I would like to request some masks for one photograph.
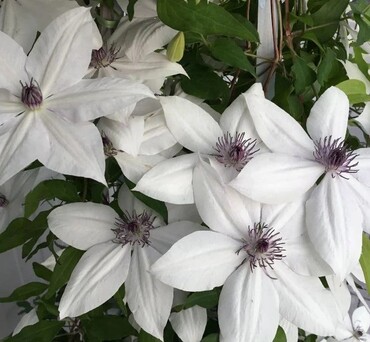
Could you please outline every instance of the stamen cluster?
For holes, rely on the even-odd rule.
[[[97,50],[93,50],[90,63],[90,67],[92,67],[96,69],[103,68],[110,66],[112,62],[113,62],[117,59],[117,54],[119,53],[120,49],[116,49],[116,45],[112,44],[109,48],[106,46],[104,46]]]
[[[268,267],[273,268],[272,266],[276,260],[281,260],[286,256],[282,253],[286,250],[283,247],[284,243],[279,232],[275,232],[273,228],[264,223],[255,223],[253,227],[254,228],[248,227],[248,234],[246,239],[242,239],[243,245],[237,252],[238,255],[243,250],[248,254],[249,258],[248,260],[252,271],[257,267],[260,267],[265,269]]]
[[[117,218],[115,225],[117,228],[111,230],[117,235],[113,241],[113,242],[118,243],[125,245],[128,243],[133,246],[137,244],[143,247],[150,244],[149,238],[150,236],[150,230],[154,228],[153,223],[155,219],[151,214],[144,210],[141,214],[137,214],[135,210],[130,215],[127,211],[121,218]]]
[[[119,150],[118,151],[115,147],[114,149],[113,143],[110,140],[105,134],[106,133],[102,132],[102,139],[104,151],[104,153],[107,157],[116,156]]]
[[[29,84],[25,83],[24,85],[20,80],[20,83],[22,87],[21,99],[22,103],[26,105],[29,109],[34,110],[38,108],[39,108],[43,101],[43,96],[39,85],[32,77],[31,80]]]
[[[253,157],[256,152],[258,152],[258,149],[255,149],[256,144],[256,140],[245,139],[245,133],[236,133],[236,136],[234,138],[229,132],[220,137],[219,137],[215,147],[216,155],[215,153],[216,160],[223,164],[226,167],[231,167],[235,168],[239,173],[243,168]]]
[[[319,140],[314,142],[315,146],[315,150],[313,154],[316,160],[320,163],[325,166],[326,172],[332,172],[332,176],[333,178],[337,175],[341,176],[342,178],[349,179],[342,174],[345,173],[351,174],[358,172],[358,169],[354,169],[358,164],[358,162],[354,162],[355,158],[359,155],[348,149],[343,140],[339,139],[332,139],[332,135]]]

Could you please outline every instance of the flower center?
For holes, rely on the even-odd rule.
[[[119,53],[120,49],[116,49],[116,48],[115,44],[112,44],[109,48],[106,46],[101,47],[99,50],[94,50],[93,49],[90,63],[90,67],[92,67],[96,69],[103,68],[110,66],[112,62],[113,62],[117,59],[117,54]],[[114,67],[111,68],[115,69]]]
[[[359,164],[353,160],[359,155],[348,149],[343,140],[337,139],[332,139],[332,135],[321,140],[314,142],[315,146],[315,150],[313,154],[316,160],[324,166],[326,172],[331,172],[333,178],[337,175],[341,176],[342,178],[349,179],[342,174],[345,173],[349,174],[358,172],[358,169],[353,169]]]
[[[355,329],[354,334],[355,338],[358,340],[362,341],[366,341],[366,338],[364,338],[365,332],[363,329],[358,327],[358,328]]]
[[[275,230],[264,223],[255,223],[253,227],[254,228],[248,227],[248,234],[246,239],[242,239],[243,244],[240,249],[236,253],[238,254],[242,251],[246,252],[249,257],[249,264],[252,271],[257,267],[261,267],[265,269],[268,265],[272,270],[275,260],[281,260],[286,256],[282,253],[286,250],[283,247],[284,243],[279,232],[275,232]]]
[[[259,151],[259,150],[255,148],[256,144],[256,140],[244,139],[245,133],[237,133],[232,137],[230,133],[226,133],[221,137],[219,137],[215,147],[214,148],[216,152],[214,155],[217,161],[221,162],[226,167],[231,167],[235,168],[239,173],[243,168],[253,157],[255,153]]]
[[[156,217],[151,215],[151,214],[144,210],[141,214],[137,214],[135,210],[130,215],[127,211],[121,218],[117,218],[115,225],[117,228],[111,230],[117,235],[113,241],[113,242],[118,243],[125,245],[128,243],[132,245],[138,244],[143,247],[150,244],[149,238],[150,236],[150,230],[154,228],[153,223]]]
[[[20,80],[20,83],[22,87],[21,99],[22,103],[32,110],[38,109],[41,105],[43,101],[43,96],[40,88],[38,83],[32,78],[29,84],[25,83],[24,85]]]
[[[119,150],[118,151],[115,147],[114,149],[113,143],[110,140],[105,134],[103,131],[101,134],[103,143],[104,153],[107,157],[116,156]]]
[[[0,193],[0,208],[2,208],[6,207],[9,203],[9,202],[5,196],[6,195],[4,195]]]

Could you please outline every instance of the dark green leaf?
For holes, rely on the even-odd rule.
[[[285,342],[287,341],[285,333],[283,329],[279,326],[278,328],[274,339],[273,342]]]
[[[211,334],[205,337],[200,341],[202,342],[218,342],[219,340],[219,334],[215,333],[214,333],[212,334]]]
[[[292,69],[294,75],[295,81],[294,83],[297,94],[298,94],[302,93],[305,89],[306,87],[310,86],[315,82],[316,76],[314,71],[307,65],[306,61],[299,57],[297,57],[294,61]]]
[[[54,338],[64,325],[64,322],[56,321],[41,321],[33,325],[24,327],[18,334],[11,338],[7,339],[7,342],[50,342],[54,341]]]
[[[34,272],[38,277],[47,281],[51,281],[50,280],[52,273],[53,272],[46,267],[36,262],[32,263]]]
[[[322,86],[328,81],[333,68],[333,65],[336,60],[336,55],[332,50],[328,48],[318,68],[317,77],[318,81]]]
[[[4,252],[20,245],[28,241],[33,236],[32,223],[28,219],[24,218],[17,218],[11,222],[7,228],[4,232],[0,234],[0,253]]]
[[[222,7],[212,3],[200,2],[198,4],[194,4],[180,0],[157,0],[157,9],[159,18],[167,25],[179,31],[189,31],[205,35],[211,35],[216,34],[235,37],[255,42],[258,41],[258,34],[252,24],[244,25],[241,23]]]
[[[142,329],[141,329],[138,340],[140,341],[138,342],[160,342],[160,340],[154,337],[146,332]]]
[[[362,268],[364,275],[367,287],[368,292],[370,295],[370,241],[367,235],[363,234],[362,245],[362,253],[360,259],[360,264]]]
[[[219,38],[210,46],[210,50],[213,56],[218,59],[229,65],[246,71],[250,73],[254,76],[256,76],[255,69],[249,61],[246,55],[244,54],[243,49],[238,46],[233,40],[225,38]]]
[[[217,75],[216,73],[205,67],[196,66],[187,71],[190,79],[184,77],[181,82],[181,86],[184,91],[189,94],[201,98],[211,100],[219,99],[228,97],[229,89],[227,85],[222,78]]]
[[[82,325],[89,337],[99,341],[106,341],[117,340],[128,336],[137,334],[136,330],[130,325],[127,318],[120,317],[116,316],[103,316],[105,317],[94,318],[90,320],[83,321]]]
[[[55,179],[53,180],[47,180],[40,183],[26,196],[25,203],[25,216],[28,217],[38,208],[40,202],[44,200],[50,200],[56,198],[68,202],[75,202],[81,200],[77,193],[77,190],[74,184],[70,182],[62,180]]]
[[[209,291],[197,292],[194,293],[187,297],[187,298],[184,304],[184,309],[192,307],[196,305],[209,309],[214,307],[217,305],[219,297],[220,292],[221,291],[217,288],[214,289]]]
[[[360,46],[366,42],[370,41],[370,20],[365,18],[364,18],[357,14],[356,15],[355,13],[354,18],[356,22],[359,26],[359,31],[356,42],[356,45]]]
[[[127,9],[128,16],[130,21],[133,19],[134,15],[134,7],[136,3],[139,0],[129,0],[128,4]]]
[[[54,269],[50,282],[50,285],[46,297],[47,299],[54,295],[62,286],[66,284],[70,277],[73,270],[85,251],[78,250],[72,247],[69,247],[64,250],[62,254],[59,258]]]
[[[19,287],[12,292],[10,296],[0,298],[0,303],[12,302],[17,301],[23,301],[31,297],[40,295],[41,294],[47,289],[47,284],[38,282],[32,282]]]

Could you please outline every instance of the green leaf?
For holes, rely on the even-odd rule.
[[[134,7],[136,3],[139,0],[129,0],[127,8],[127,12],[130,22],[133,19],[134,15]]]
[[[41,321],[33,325],[24,327],[21,332],[5,341],[9,342],[52,342],[57,334],[61,329],[64,326],[65,322],[61,321]]]
[[[316,76],[315,72],[308,66],[305,60],[300,57],[296,57],[294,61],[292,68],[295,80],[294,83],[297,94],[298,94],[302,93],[305,89],[306,87],[310,86],[315,82]]]
[[[28,241],[32,237],[34,232],[31,227],[32,225],[31,221],[25,218],[17,218],[11,222],[7,228],[4,232],[0,234],[0,253],[2,253],[13,248],[23,244]]]
[[[370,95],[366,94],[366,88],[365,84],[361,81],[360,80],[350,79],[352,80],[347,80],[342,82],[335,86],[338,88],[342,90],[348,97],[351,104],[354,104],[363,102],[370,101]]]
[[[219,298],[220,292],[221,291],[217,288],[214,289],[209,291],[197,292],[194,293],[187,297],[187,298],[184,304],[184,309],[192,307],[196,305],[209,309],[214,307],[217,305]]]
[[[12,292],[10,296],[0,298],[0,303],[4,303],[18,301],[22,301],[26,300],[31,297],[40,295],[41,294],[48,288],[47,284],[38,282],[31,282],[29,283],[19,287]]]
[[[70,277],[73,270],[83,254],[85,252],[71,247],[69,247],[64,250],[62,254],[57,261],[54,271],[50,280],[50,285],[46,297],[48,299],[52,297],[62,286],[66,284]]]
[[[370,241],[368,237],[364,234],[363,233],[362,244],[362,253],[360,259],[360,264],[363,271],[367,287],[368,292],[370,295]]]
[[[332,49],[328,48],[318,68],[317,77],[319,83],[323,86],[329,79],[331,72],[333,68],[333,64],[336,60],[336,55]]]
[[[26,196],[25,201],[25,216],[28,217],[38,208],[40,202],[44,200],[50,200],[56,198],[68,202],[76,202],[81,200],[77,193],[77,190],[74,184],[68,181],[53,179],[55,180],[47,180],[40,183]]]
[[[187,70],[190,79],[183,77],[181,84],[182,89],[187,93],[196,97],[204,99],[213,100],[223,98],[227,98],[229,95],[229,89],[227,85],[222,78],[218,76],[215,72],[205,67],[197,66],[193,66],[191,69]]]
[[[279,326],[278,328],[275,336],[273,342],[286,342],[287,340],[286,335],[283,329]]]
[[[356,22],[359,26],[359,31],[356,42],[356,45],[360,46],[370,40],[370,21],[364,17],[364,18],[357,14],[354,14],[354,18]]]
[[[219,334],[215,333],[211,334],[205,337],[200,341],[202,342],[219,342]]]
[[[86,331],[89,337],[95,340],[104,341],[117,340],[128,336],[137,334],[136,330],[130,325],[127,318],[120,317],[116,316],[105,316],[103,317],[93,318],[90,320],[83,321],[82,324],[83,327]]]
[[[53,272],[46,267],[41,264],[37,263],[38,262],[33,262],[33,264],[32,264],[34,272],[38,277],[47,281],[50,281],[51,277]]]
[[[249,41],[258,42],[258,33],[251,23],[244,25],[235,18],[230,13],[220,6],[211,3],[201,2],[197,4],[186,2],[183,0],[157,0],[157,9],[158,15],[162,22],[171,27],[179,31],[189,31],[205,35],[215,35],[215,34],[241,38]]]
[[[220,38],[215,41],[210,47],[210,51],[214,57],[229,65],[246,71],[250,73],[256,77],[255,69],[249,61],[246,55],[244,54],[243,49],[238,46],[235,41],[225,38]]]

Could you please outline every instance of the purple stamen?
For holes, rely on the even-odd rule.
[[[116,156],[119,150],[116,149],[111,141],[106,135],[103,131],[101,134],[103,143],[104,153],[107,157]]]
[[[332,136],[329,136],[314,142],[315,146],[315,150],[313,154],[316,160],[324,166],[326,172],[330,172],[333,178],[337,175],[341,176],[342,178],[349,179],[342,174],[344,173],[350,174],[358,172],[358,169],[354,169],[358,164],[358,162],[354,162],[355,158],[359,155],[348,149],[343,140],[339,139],[332,139]]]
[[[218,138],[215,149],[216,153],[214,155],[217,161],[221,162],[226,167],[234,167],[239,173],[243,168],[253,157],[255,153],[259,151],[259,150],[255,148],[256,144],[256,140],[244,139],[246,133],[236,133],[236,137],[232,137],[230,133],[226,133],[221,137]]]
[[[117,59],[117,54],[119,53],[120,49],[116,49],[116,45],[112,44],[109,48],[106,46],[104,46],[97,50],[93,50],[90,63],[90,67],[92,67],[96,69],[103,68],[110,66],[112,62],[113,62]],[[114,69],[112,66],[111,67]]]
[[[253,228],[248,227],[248,235],[246,239],[242,239],[243,244],[240,249],[235,253],[239,254],[242,250],[246,252],[249,258],[246,258],[243,263],[248,260],[252,271],[257,267],[262,267],[265,271],[267,267],[273,269],[274,260],[281,260],[286,256],[282,253],[286,250],[283,247],[284,243],[279,232],[275,232],[275,230],[264,223],[255,223]]]
[[[123,214],[122,218],[117,218],[115,224],[117,228],[111,230],[117,235],[113,241],[113,242],[118,243],[125,245],[128,243],[133,246],[137,244],[142,247],[150,244],[149,238],[150,236],[150,230],[154,228],[153,223],[156,218],[144,210],[141,214],[137,214],[135,210],[134,210],[131,215],[127,212]]]
[[[20,80],[20,83],[22,87],[21,100],[26,106],[32,110],[39,108],[43,101],[43,96],[39,85],[32,77],[30,83],[30,84],[25,83],[24,85]]]

